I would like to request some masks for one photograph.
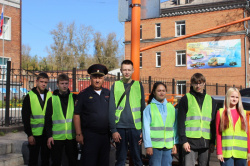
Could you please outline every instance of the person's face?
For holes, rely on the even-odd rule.
[[[58,90],[59,88],[59,93],[64,94],[65,92],[66,94],[68,89],[69,83],[70,82],[66,80],[62,80],[61,82],[60,80],[58,84],[57,82]]]
[[[47,85],[49,80],[46,78],[38,78],[40,79],[36,80],[36,84],[39,91],[42,92],[46,89]]]
[[[104,82],[104,76],[100,75],[91,75],[91,84],[95,91],[96,90],[101,90],[102,88],[102,86]]]
[[[159,84],[161,85],[158,85],[154,93],[155,99],[160,102],[163,102],[166,96],[166,89],[163,85]]]
[[[121,67],[121,72],[123,76],[123,78],[128,79],[130,79],[134,71],[133,66],[130,64],[123,64]]]
[[[199,82],[201,83],[194,83],[192,84],[194,91],[199,93],[203,93],[203,91],[205,84],[204,82]]]
[[[238,104],[239,100],[239,96],[237,92],[235,91],[233,91],[230,96],[230,107],[234,107]]]

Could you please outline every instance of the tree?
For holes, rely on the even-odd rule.
[[[118,61],[119,57],[118,56],[119,48],[118,41],[116,38],[116,34],[114,33],[109,33],[106,38],[103,38],[101,34],[102,33],[96,32],[94,35],[94,44],[95,52],[94,56],[96,63],[100,63],[106,65],[106,67],[110,70],[114,69],[114,68],[118,67]]]
[[[51,66],[56,69],[70,69],[74,67],[79,68],[84,68],[86,67],[85,63],[85,59],[87,55],[88,45],[91,41],[92,26],[87,26],[81,25],[80,28],[77,28],[74,22],[68,25],[66,25],[61,22],[57,26],[57,28],[51,31],[51,35],[53,36],[54,43],[47,49],[48,51],[48,58]]]
[[[37,56],[33,57],[31,57],[30,53],[31,49],[29,45],[22,45],[22,66],[21,64],[22,69],[33,70],[38,70],[38,63]]]

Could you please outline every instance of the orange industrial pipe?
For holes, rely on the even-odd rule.
[[[131,79],[139,81],[140,77],[140,40],[140,26],[141,4],[141,0],[132,0],[132,6],[131,4],[132,9],[131,24],[131,30],[132,28],[131,37],[131,61],[133,62],[134,68],[134,72]]]
[[[145,47],[141,48],[140,51],[140,52],[153,48],[166,44],[177,41],[183,39],[194,36],[200,34],[208,32],[214,30],[227,26],[239,23],[245,21],[250,20],[250,17],[246,17],[246,18],[235,21],[225,24],[221,25],[211,28],[204,30],[194,33],[187,35],[181,36],[167,41],[161,42],[157,44],[152,45]]]

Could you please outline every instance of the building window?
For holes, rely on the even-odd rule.
[[[3,34],[2,32],[2,36],[1,34],[0,39],[3,39],[3,35],[5,40],[11,40],[11,18],[7,17],[4,17]]]
[[[185,21],[177,21],[176,24],[176,36],[181,36],[186,34],[185,29]]]
[[[140,40],[142,40],[142,25],[140,25]]]
[[[162,53],[158,52],[156,54],[156,67],[161,67],[161,54]]]
[[[0,57],[0,80],[6,80],[7,76],[7,61],[12,59],[5,57]]]
[[[176,66],[186,66],[186,51],[177,51],[176,54]]]
[[[177,94],[185,94],[186,92],[186,81],[177,81]]]
[[[142,68],[142,53],[140,53],[140,68]]]
[[[155,24],[155,26],[156,38],[160,38],[161,36],[161,25],[162,24],[159,23]]]
[[[180,5],[180,0],[176,0],[176,5]]]

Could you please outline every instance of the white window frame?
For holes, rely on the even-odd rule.
[[[161,60],[162,62],[161,57],[161,52],[156,52],[156,67],[161,67]],[[160,57],[160,64],[159,66],[158,57]]]
[[[4,20],[3,31],[2,36],[1,34],[0,39],[3,39],[3,34],[4,36],[4,40],[11,40],[11,17],[4,16]],[[5,19],[6,20],[7,18],[8,20],[7,25],[6,23]]]
[[[156,23],[155,26],[155,38],[161,38],[161,27],[161,23]],[[158,29],[159,27],[160,35],[160,36],[158,36]]]
[[[176,51],[176,66],[186,66],[186,51],[184,50],[178,50],[180,51]],[[181,56],[181,64],[178,64],[178,56]],[[185,62],[182,62],[182,58],[183,60],[182,56],[185,56]]]
[[[185,80],[178,80],[176,86],[176,93],[179,94],[179,93],[179,89],[181,93],[180,94],[185,94],[186,92],[184,90],[184,86],[186,89],[187,85],[186,87],[187,83]]]
[[[142,25],[140,25],[140,40],[142,40]]]
[[[140,68],[142,68],[142,53],[140,53]]]
[[[185,20],[180,20],[182,21],[176,21],[175,24],[175,36],[182,36],[186,34],[186,27],[185,22],[186,24]],[[185,28],[185,34],[182,34],[182,28]],[[178,33],[178,28],[180,28],[179,32],[181,33],[179,35]]]
[[[3,59],[3,64],[0,64],[0,80],[6,80],[7,76],[7,61],[11,61],[11,58],[9,57],[0,57],[0,58],[7,59],[5,62]]]

